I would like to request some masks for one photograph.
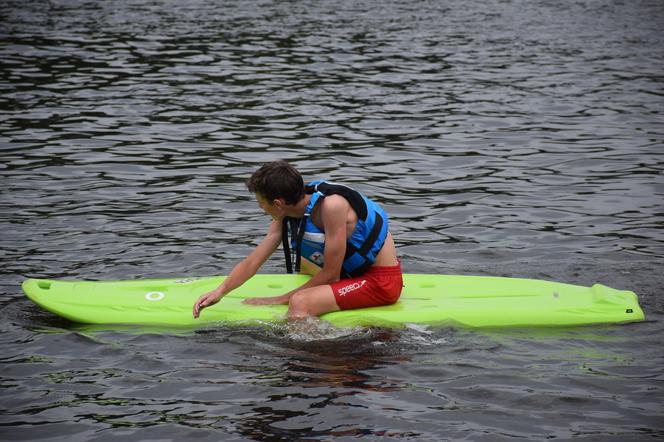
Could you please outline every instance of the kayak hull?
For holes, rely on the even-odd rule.
[[[427,325],[459,325],[473,327],[558,326],[637,322],[645,319],[636,294],[630,291],[618,290],[599,284],[590,287],[540,280],[480,276],[405,274],[402,296],[394,305],[328,313],[320,317],[338,326],[368,326],[399,327],[409,323]],[[192,306],[199,296],[217,287],[224,280],[223,276],[214,277],[117,281],[77,281],[28,279],[22,285],[25,294],[38,305],[55,314],[75,322],[91,324],[126,324],[194,326],[216,323],[267,323],[284,321],[287,305],[252,306],[241,303],[244,298],[280,295],[300,286],[310,278],[304,275],[256,275],[239,288],[230,293],[217,304],[202,310],[199,320],[192,317]]]

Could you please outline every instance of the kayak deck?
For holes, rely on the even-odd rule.
[[[328,313],[320,317],[338,326],[371,326],[398,327],[411,323],[426,325],[460,325],[474,327],[540,326],[566,326],[635,322],[645,319],[634,292],[618,290],[599,284],[588,287],[556,282],[528,279],[476,276],[405,274],[402,296],[395,305]],[[123,324],[196,326],[217,323],[278,322],[284,320],[287,309],[285,305],[252,306],[241,303],[245,297],[272,296],[283,294],[303,284],[310,277],[302,275],[261,275],[255,276],[225,297],[217,304],[202,311],[199,320],[192,317],[192,306],[199,296],[217,287],[225,277],[215,277],[121,281],[75,281],[27,279],[21,287],[31,300],[45,309],[74,322],[94,324]]]

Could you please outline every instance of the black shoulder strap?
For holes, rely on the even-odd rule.
[[[295,273],[299,274],[301,269],[301,262],[302,242],[305,231],[306,221],[306,217],[303,217],[300,221],[296,231],[295,229],[294,231],[296,246]]]
[[[360,193],[353,189],[344,185],[336,184],[325,182],[318,183],[317,189],[321,192],[326,195],[338,194],[345,198],[349,203],[360,219],[366,220],[368,215],[368,209],[366,204]],[[306,189],[307,193],[313,193],[315,187],[311,186],[307,186]]]
[[[306,222],[305,217],[299,220],[295,218],[285,217],[282,222],[282,245],[284,252],[287,273],[299,273],[301,269],[301,245],[304,234],[305,226]],[[293,269],[293,259],[290,244],[290,239],[291,235],[295,240],[296,245],[295,252],[295,266]]]
[[[292,260],[289,241],[289,218],[285,217],[282,221],[282,244],[285,257],[286,269],[287,273],[292,274],[293,272],[292,264]]]

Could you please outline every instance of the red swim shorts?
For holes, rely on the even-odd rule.
[[[394,304],[399,299],[403,285],[402,272],[399,264],[395,266],[370,267],[366,273],[356,278],[343,279],[331,284],[337,305],[341,310],[345,310]]]

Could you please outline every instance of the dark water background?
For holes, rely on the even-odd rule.
[[[664,2],[658,0],[240,1],[17,1],[1,0],[0,5],[0,255],[0,440],[9,440],[385,440],[643,440],[664,436],[663,264]],[[224,274],[258,242],[267,220],[242,184],[259,164],[277,158],[290,160],[310,178],[326,177],[349,183],[381,202],[388,211],[404,267],[407,272],[476,274],[541,278],[586,285],[597,282],[638,292],[648,320],[639,324],[562,329],[466,330],[462,329],[336,330],[319,324],[312,335],[287,327],[213,327],[197,330],[80,326],[43,312],[23,297],[18,284],[26,277],[124,279]],[[279,258],[269,261],[263,272],[282,272]]]

